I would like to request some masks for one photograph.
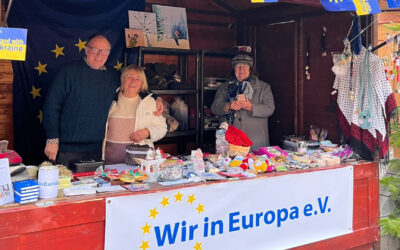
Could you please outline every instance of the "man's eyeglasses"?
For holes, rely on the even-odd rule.
[[[92,47],[91,47],[87,45],[88,48],[92,50],[90,51],[95,54],[101,53],[99,54],[106,56],[104,55],[108,55],[110,54],[110,50],[103,50]]]

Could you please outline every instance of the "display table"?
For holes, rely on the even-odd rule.
[[[0,208],[0,249],[104,249],[105,239],[106,198],[147,194],[165,192],[180,188],[193,187],[200,185],[217,185],[214,181],[201,184],[188,184],[178,187],[167,187],[157,186],[153,189],[135,193],[127,191],[113,193],[61,198],[53,200],[42,200],[35,204],[30,204],[21,206],[13,204]],[[351,248],[364,249],[370,249],[379,241],[379,191],[378,164],[374,162],[365,162],[354,165],[353,196],[353,215],[352,232],[344,235],[296,247],[295,249],[347,249]],[[344,168],[346,164],[341,166],[325,167],[281,173],[268,173],[256,177],[268,183],[269,179],[284,175],[290,177],[301,173],[321,171]],[[245,182],[249,180],[245,179],[237,182]],[[138,249],[137,246],[131,249]]]

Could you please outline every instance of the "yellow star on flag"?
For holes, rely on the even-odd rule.
[[[200,215],[201,212],[204,212],[204,205],[203,205],[199,203],[198,207],[196,209]]]
[[[123,64],[118,61],[117,62],[117,63],[114,67],[115,69],[119,71],[122,67]]]
[[[150,230],[151,226],[147,224],[147,221],[145,225],[145,227],[144,225],[141,229],[143,230],[143,234],[150,233]]]
[[[32,85],[32,89],[30,93],[32,94],[34,100],[36,97],[41,97],[40,92],[41,88],[34,88],[36,87]]]
[[[151,217],[155,219],[158,213],[159,213],[156,209],[155,207],[154,209],[150,209],[150,213],[149,217]]]
[[[196,244],[193,248],[196,250],[202,250],[202,246],[201,248],[202,243],[196,242]]]
[[[82,42],[80,38],[79,37],[79,42],[76,44],[74,45],[77,46],[79,48],[79,52],[86,47],[86,45],[87,41]]]
[[[163,207],[164,207],[170,204],[169,201],[169,197],[163,197],[163,200],[159,203],[163,205]]]
[[[182,201],[183,193],[182,195],[179,191],[175,196],[174,194],[175,200],[175,202],[180,201]]]
[[[64,57],[64,55],[63,51],[64,47],[59,47],[56,43],[56,47],[53,51],[52,49],[51,52],[55,53],[56,57],[57,59],[59,55],[63,55]]]
[[[147,250],[145,249],[150,248],[149,243],[149,241],[142,241],[142,242],[141,246],[138,247],[144,250]]]
[[[38,70],[39,74],[39,77],[43,72],[46,73],[47,73],[46,69],[44,68],[48,65],[46,64],[41,64],[40,60],[38,63],[38,66],[34,68],[34,69]]]
[[[43,114],[42,110],[39,110],[39,114],[36,116],[40,121],[41,124],[43,119]]]
[[[193,204],[193,202],[197,199],[194,198],[194,194],[189,196],[188,195],[188,199],[187,202],[191,204],[192,206]]]

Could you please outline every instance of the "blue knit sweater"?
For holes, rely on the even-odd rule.
[[[83,59],[66,65],[56,76],[49,89],[44,107],[43,122],[47,138],[59,138],[60,142],[59,152],[88,152],[101,150],[102,141],[105,133],[105,127],[108,111],[113,99],[116,90],[119,85],[119,73],[111,67],[106,70],[95,70],[89,67]]]

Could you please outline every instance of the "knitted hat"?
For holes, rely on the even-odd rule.
[[[252,69],[253,65],[253,58],[248,54],[244,54],[243,53],[236,55],[232,60],[232,66],[234,67],[238,64],[244,64],[249,65]]]

